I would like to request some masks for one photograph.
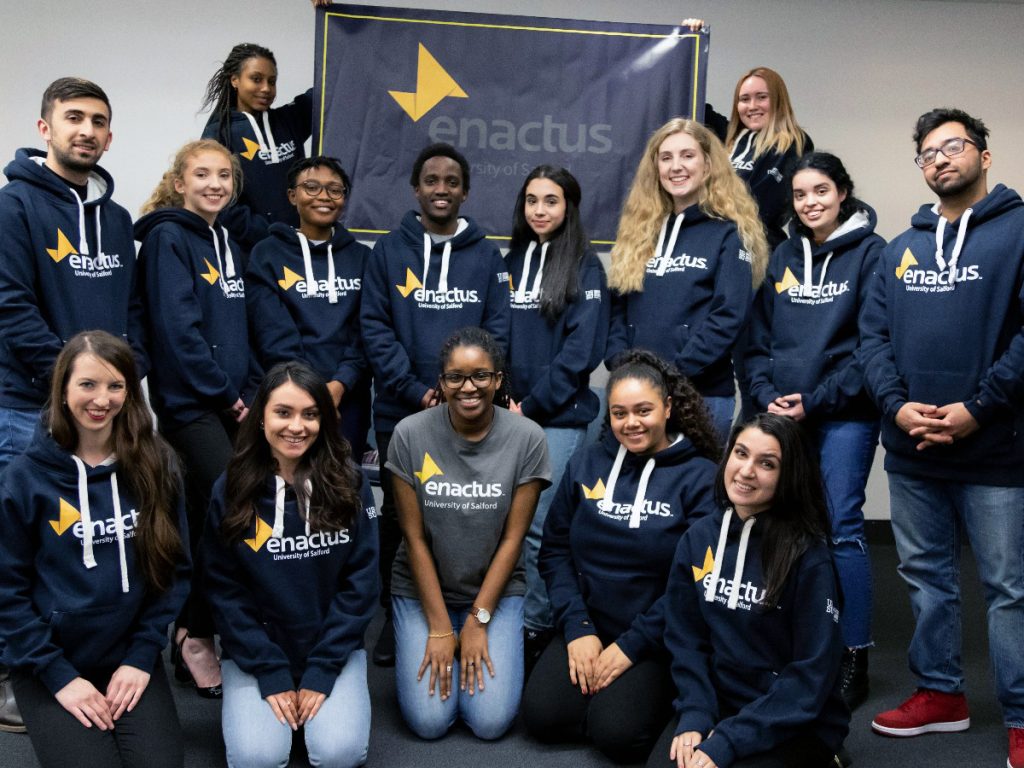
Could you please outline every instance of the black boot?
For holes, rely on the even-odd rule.
[[[389,614],[381,629],[381,631],[374,648],[372,659],[375,665],[385,667],[391,667],[395,665],[395,653],[396,645],[393,620]]]
[[[869,691],[868,664],[868,647],[855,649],[845,648],[842,659],[840,676],[841,686],[841,693],[844,700],[851,712],[866,701]]]
[[[524,681],[528,680],[533,668],[541,655],[553,637],[554,630],[550,629],[544,630],[533,630],[528,628],[524,628]]]
[[[15,733],[25,733],[26,729],[15,699],[12,685],[9,676],[9,670],[5,667],[0,667],[0,731]]]

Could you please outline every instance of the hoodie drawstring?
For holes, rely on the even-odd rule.
[[[117,478],[116,472],[111,474],[111,485],[113,502],[115,529],[118,545],[122,593],[129,593],[129,585],[125,546],[124,525],[122,517]]]
[[[655,467],[655,459],[652,457],[647,460],[641,474],[636,494],[632,503],[628,528],[634,529],[639,528],[640,524],[641,513],[646,502],[646,491],[650,477]]]
[[[627,450],[624,445],[620,445],[610,473],[603,498],[598,503],[598,508],[605,512],[612,510],[612,499],[614,494],[615,488]]]
[[[729,531],[729,524],[734,510],[730,507],[725,511],[714,558],[714,564],[710,581],[705,590],[705,602],[714,602],[721,573]],[[757,518],[751,515],[743,524],[734,572],[731,591],[727,605],[728,609],[735,610],[738,604],[739,592],[739,585],[742,578],[751,529]]]
[[[532,255],[538,243],[531,241],[527,248],[524,259],[524,265],[519,283],[519,287],[516,291],[515,302],[521,304],[530,301],[537,301],[540,295],[542,278],[546,260],[546,255],[550,241],[545,242],[541,245],[540,264],[529,293],[526,289],[532,264]]]
[[[953,251],[948,266],[943,254],[944,248],[944,231],[948,222],[945,217],[940,215],[936,231],[936,252],[935,257],[940,270],[944,270],[948,267],[951,274],[950,285],[957,283],[957,266],[965,238],[969,219],[973,213],[973,208],[968,208],[961,216]]]
[[[280,475],[275,475],[275,511],[271,537],[279,539],[283,537],[284,525],[284,514],[286,486],[285,480]],[[305,508],[305,535],[310,536],[310,508],[312,489],[312,482],[308,478],[304,486],[306,491]]]
[[[803,248],[804,260],[804,277],[803,284],[805,296],[814,297],[812,281],[813,276],[812,255],[812,251],[809,239],[805,237],[801,238]],[[835,251],[830,251],[826,256],[820,276],[817,288],[817,295],[820,295],[825,282],[827,269]]]
[[[224,294],[228,296],[229,290],[226,282],[226,278],[234,278],[236,273],[228,236],[227,228],[221,227],[221,234],[223,238],[224,251],[223,258],[217,232],[211,225],[210,229],[212,236],[218,272],[220,273],[219,282]]]
[[[438,291],[445,292],[448,290],[448,276],[451,252],[451,239],[445,241],[442,253],[441,273],[438,285]],[[424,244],[423,259],[424,263],[421,281],[423,288],[427,289],[427,279],[429,272],[430,257],[433,243],[429,234],[424,232]]]
[[[271,163],[276,164],[280,161],[275,141],[271,130],[268,110],[262,113],[262,118],[264,131],[266,138],[264,138],[253,115],[248,112],[243,111],[242,113],[247,118],[254,133],[256,135],[260,150],[269,153],[271,158]]]
[[[81,458],[73,454],[72,458],[78,470],[78,496],[79,512],[83,528],[83,563],[86,568],[91,569],[97,566],[94,553],[91,511],[88,490],[87,468]],[[129,589],[124,526],[122,517],[116,472],[111,474],[111,487],[113,503],[115,532],[118,544],[122,592],[127,593]]]
[[[306,283],[305,297],[309,298],[315,295],[316,280],[313,268],[310,248],[308,240],[302,232],[297,230],[296,232],[303,255]],[[327,248],[328,284],[329,303],[335,305],[338,301],[338,292],[336,282],[336,272],[332,244],[328,241]]]
[[[667,230],[668,222],[672,215],[668,216],[663,223],[658,242],[656,252],[656,257],[658,260],[658,264],[656,273],[659,277],[664,275],[667,269],[671,255],[674,251],[675,245],[677,241],[679,231],[686,214],[677,214],[670,237],[666,249],[662,250]]]

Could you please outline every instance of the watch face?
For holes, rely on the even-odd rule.
[[[477,610],[475,615],[478,620],[481,624],[486,624],[490,621],[491,617],[490,612],[485,609],[481,608]]]

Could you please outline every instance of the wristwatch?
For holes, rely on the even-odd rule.
[[[481,608],[473,607],[470,612],[472,616],[474,616],[481,625],[487,625],[491,619],[491,614],[486,608]]]

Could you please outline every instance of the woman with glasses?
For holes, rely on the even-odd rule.
[[[265,369],[289,360],[303,360],[327,381],[334,405],[339,410],[342,433],[348,441],[357,460],[364,454],[370,416],[370,375],[360,335],[359,317],[362,272],[370,249],[358,242],[338,221],[351,188],[347,174],[334,158],[320,156],[297,161],[288,172],[288,199],[298,212],[299,228],[278,222],[270,226],[270,235],[254,247],[246,273],[248,307],[255,353]]]
[[[396,645],[397,697],[404,719],[414,733],[424,739],[440,738],[460,717],[479,739],[497,739],[509,729],[518,711],[523,682],[523,597],[526,585],[520,550],[541,490],[550,482],[547,448],[541,427],[504,409],[503,353],[490,334],[472,326],[453,333],[441,349],[440,405],[406,417],[396,426],[389,448],[387,466],[391,473],[403,540],[394,562],[391,586]]]

